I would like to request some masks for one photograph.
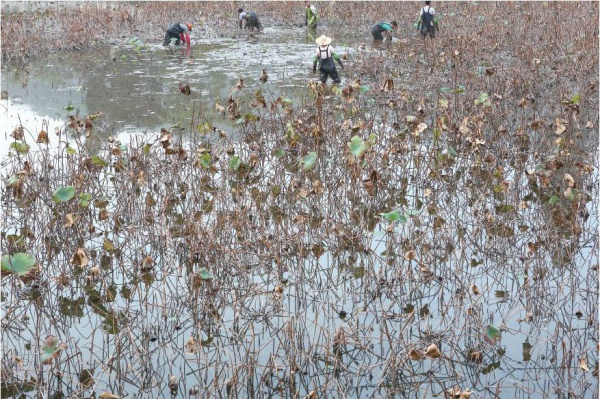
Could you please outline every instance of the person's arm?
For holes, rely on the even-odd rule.
[[[308,7],[305,7],[305,26],[308,26]]]
[[[312,72],[314,73],[316,72],[316,68],[318,60],[318,56],[315,55],[313,58],[313,65]]]
[[[243,19],[244,19],[242,14],[240,14],[239,19],[239,29],[243,29],[242,28]]]
[[[188,47],[191,45],[190,37],[189,32],[185,32],[185,40]]]
[[[335,61],[337,61],[341,68],[342,69],[344,69],[343,63],[342,63],[341,59],[337,53],[333,53],[332,51],[332,55]]]

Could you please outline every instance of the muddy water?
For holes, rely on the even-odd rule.
[[[311,73],[315,36],[321,32],[308,32],[304,29],[293,28],[289,29],[266,28],[264,33],[255,35],[245,32],[216,41],[195,40],[190,48],[179,46],[162,47],[161,43],[142,43],[132,38],[129,45],[86,52],[52,55],[33,62],[24,71],[11,69],[11,65],[3,65],[1,85],[9,98],[2,101],[3,118],[0,123],[1,133],[7,136],[19,123],[19,116],[25,127],[40,129],[43,119],[51,123],[51,130],[62,124],[69,114],[84,116],[102,111],[107,117],[97,122],[98,133],[90,146],[94,148],[109,135],[116,136],[142,132],[155,135],[162,127],[180,126],[189,130],[191,120],[200,116],[226,131],[230,131],[235,122],[219,115],[215,108],[215,102],[223,105],[230,95],[251,97],[260,88],[268,102],[279,97],[300,100],[308,93],[305,89],[307,82],[318,76]],[[354,52],[355,41],[335,43],[339,52]],[[180,94],[178,84],[189,84],[192,94],[188,96]],[[268,81],[263,85],[259,80],[263,69],[267,69]],[[235,88],[241,78],[245,83],[241,91]],[[6,155],[6,141],[0,154]]]

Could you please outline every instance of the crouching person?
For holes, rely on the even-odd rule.
[[[185,24],[179,23],[174,23],[167,29],[164,40],[163,45],[165,46],[169,46],[173,40],[176,45],[186,43],[190,47],[190,37],[189,32],[192,31],[192,24],[190,23]]]
[[[252,33],[256,29],[261,32],[262,29],[262,25],[259,20],[256,13],[251,11],[249,12],[244,11],[242,7],[238,9],[239,19],[239,28],[242,29],[243,27],[248,28]],[[245,26],[243,25],[245,21]]]

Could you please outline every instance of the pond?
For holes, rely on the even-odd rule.
[[[129,45],[90,52],[51,55],[28,65],[25,71],[20,69],[12,70],[5,63],[2,73],[2,90],[9,92],[9,99],[5,100],[2,126],[3,132],[9,132],[17,126],[19,114],[23,123],[28,122],[41,129],[41,122],[45,118],[59,127],[69,114],[87,115],[102,112],[108,116],[91,145],[92,150],[109,135],[126,137],[131,133],[145,132],[151,134],[165,127],[176,125],[188,128],[193,114],[212,120],[220,116],[214,104],[224,105],[229,96],[238,92],[236,86],[241,78],[244,83],[244,92],[253,94],[262,89],[266,98],[288,97],[300,100],[307,95],[305,89],[309,80],[317,76],[311,74],[315,32],[297,28],[282,29],[266,28],[263,34],[239,34],[229,38],[222,38],[218,42],[199,39],[189,48],[182,46],[163,47],[160,43],[143,43],[132,37]],[[356,49],[356,39],[350,39],[337,46],[338,52],[350,53]],[[178,84],[188,84],[193,92],[189,97],[181,94]],[[224,119],[221,128],[230,131],[235,121]],[[267,69],[268,81],[263,85],[259,80],[263,69]],[[34,120],[31,110],[38,116]],[[8,154],[5,147],[1,155]]]
[[[542,164],[531,155],[507,154],[503,167],[429,140],[418,141],[414,132],[396,136],[394,126],[406,118],[387,120],[389,111],[358,109],[372,105],[367,88],[349,106],[333,91],[322,100],[329,124],[349,123],[351,132],[365,132],[357,115],[372,121],[372,134],[363,141],[346,137],[315,144],[318,168],[293,133],[307,130],[313,119],[298,104],[320,109],[308,87],[314,42],[304,29],[266,29],[262,35],[225,38],[216,43],[196,42],[190,49],[129,41],[128,45],[91,53],[61,54],[43,58],[16,72],[3,65],[2,89],[8,92],[1,124],[4,194],[3,253],[29,248],[38,261],[43,278],[33,283],[2,277],[3,397],[82,397],[109,391],[121,397],[287,397],[456,397],[593,398],[598,394],[597,249],[597,171],[585,178],[591,187],[577,201],[546,205],[549,195],[533,179],[524,179],[524,170]],[[224,116],[216,109],[234,95],[251,115],[259,89],[269,103],[258,121]],[[86,139],[67,130],[69,115],[95,115],[93,135]],[[32,147],[29,154],[15,154],[9,135],[22,122]],[[379,53],[386,50],[362,48],[351,35],[333,43],[342,54]],[[13,184],[28,166],[35,169],[36,179],[27,178],[22,194]],[[381,142],[392,148],[380,164],[368,149]],[[40,129],[49,131],[50,147],[33,143]],[[79,196],[62,200],[56,188],[75,187]],[[163,153],[168,141],[186,151]],[[192,88],[189,97],[179,91],[181,82]],[[264,85],[258,80],[264,68],[270,77]],[[282,136],[295,143],[283,149]]]

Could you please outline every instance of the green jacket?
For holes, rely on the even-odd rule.
[[[313,5],[306,7],[306,15],[305,24],[308,28],[313,29],[317,27],[318,19],[318,15],[315,8],[313,12]]]

